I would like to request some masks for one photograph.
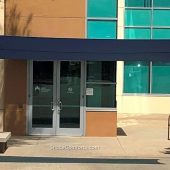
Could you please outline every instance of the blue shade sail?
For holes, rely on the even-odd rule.
[[[151,29],[139,28],[125,28],[125,39],[151,39]]]
[[[125,6],[128,7],[151,7],[152,3],[152,0],[125,0]]]
[[[152,93],[165,94],[170,94],[170,63],[157,62],[153,62],[152,67]]]
[[[87,33],[88,31],[88,38],[95,39],[116,39],[116,22],[114,21],[88,21],[88,28],[86,29],[88,29]]]
[[[170,29],[165,29],[167,28],[163,29],[164,28],[160,29],[153,29],[153,39],[170,39]]]
[[[14,59],[37,60],[61,60],[82,61],[86,60],[93,61],[151,61],[170,61],[170,40],[135,40],[101,39],[88,39],[66,38],[57,38],[29,37],[7,36],[0,36],[0,59]]]
[[[150,26],[151,24],[151,10],[147,10],[133,9],[126,9],[125,14],[125,26]]]
[[[116,18],[117,16],[117,0],[88,0],[88,17],[111,17]]]
[[[170,10],[154,10],[153,13],[153,26],[170,26]]]
[[[124,93],[148,93],[149,91],[149,62],[144,62],[138,61],[140,62],[125,62],[124,69]]]

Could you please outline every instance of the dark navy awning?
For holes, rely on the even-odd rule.
[[[83,39],[61,38],[48,38],[28,37],[6,36],[0,36],[0,58],[9,59],[26,59],[31,60],[29,59],[38,60],[95,60],[108,61],[112,60],[116,61],[116,60],[120,61],[139,60],[166,61],[170,61],[170,40],[128,40],[94,39]]]

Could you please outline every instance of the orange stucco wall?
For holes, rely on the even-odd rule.
[[[6,0],[6,10],[5,17],[6,15],[5,30],[6,34],[11,35],[19,35],[40,37],[44,37],[79,38],[85,38],[85,0]]]
[[[112,137],[117,135],[117,112],[99,112],[89,111],[87,112],[86,113],[86,136],[90,136],[105,137]]]
[[[27,69],[27,63],[26,61],[16,60],[6,60],[5,63],[5,75],[4,73],[5,78],[4,97],[5,114],[4,119],[5,119],[4,124],[4,130],[12,132],[13,135],[25,135],[26,133],[26,94],[27,86],[26,82],[27,76],[26,67]]]

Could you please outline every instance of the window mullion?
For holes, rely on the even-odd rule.
[[[150,67],[149,70],[150,68],[149,74],[150,72],[149,79],[149,93],[152,94],[152,60],[150,63]]]

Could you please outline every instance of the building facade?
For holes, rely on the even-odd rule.
[[[117,115],[121,113],[132,114],[169,114],[168,104],[170,103],[170,63],[164,62],[132,61],[128,62],[118,61],[48,61],[16,60],[1,60],[1,74],[0,85],[1,89],[0,100],[1,111],[0,118],[0,125],[1,131],[10,131],[15,135],[45,135],[102,136],[116,136],[117,128]],[[24,0],[7,0],[5,2],[0,0],[0,34],[16,36],[44,37],[61,38],[102,39],[170,39],[170,3],[166,0],[59,0],[30,1]]]

